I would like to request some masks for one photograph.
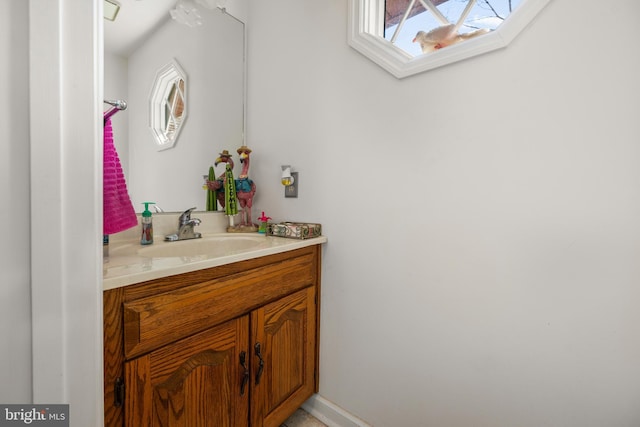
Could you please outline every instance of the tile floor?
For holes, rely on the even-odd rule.
[[[280,427],[327,427],[326,425],[318,420],[302,409],[298,409],[295,413],[284,422]]]

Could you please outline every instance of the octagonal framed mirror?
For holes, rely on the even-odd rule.
[[[348,41],[352,47],[399,79],[505,47],[528,25],[550,0],[349,0],[349,24]]]
[[[171,148],[176,144],[179,134],[187,117],[187,76],[176,60],[172,60],[157,72],[150,95],[150,105],[149,110],[150,114],[149,127],[152,132],[159,151]]]

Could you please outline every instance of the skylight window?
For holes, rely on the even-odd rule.
[[[497,29],[518,5],[521,0],[386,0],[385,7],[384,39],[392,43],[414,57],[429,53],[488,33]]]
[[[348,44],[399,79],[505,47],[528,25],[550,0],[350,0]]]

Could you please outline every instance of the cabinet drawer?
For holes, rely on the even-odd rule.
[[[124,352],[127,359],[135,357],[238,316],[245,314],[258,307],[304,287],[314,284],[316,270],[313,255],[309,254],[288,260],[224,277],[217,278],[156,295],[147,297],[124,303]],[[176,280],[180,280],[180,276],[176,276]]]

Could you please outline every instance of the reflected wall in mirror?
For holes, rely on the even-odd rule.
[[[173,60],[161,68],[156,75],[149,101],[150,117],[149,127],[155,139],[159,151],[171,148],[175,145],[180,131],[187,116],[186,101],[186,74],[175,60]]]
[[[111,50],[105,34],[105,98],[126,99],[128,109],[113,116],[114,141],[121,159],[131,200],[137,212],[142,212],[142,201],[153,201],[165,211],[182,211],[194,206],[199,210],[205,210],[206,196],[202,179],[223,149],[233,151],[243,145],[244,129],[245,67],[245,28],[242,22],[221,10],[201,7],[202,25],[193,28],[182,25],[171,19],[169,11],[175,4],[175,0],[165,9],[160,21],[148,35],[129,52]],[[153,133],[149,131],[149,99],[158,70],[174,59],[186,73],[186,87],[188,118],[180,130],[178,141],[172,149],[159,151]],[[123,2],[117,21],[127,16],[127,2]],[[134,7],[142,7],[150,2],[131,1]],[[105,33],[111,22],[105,20]]]

